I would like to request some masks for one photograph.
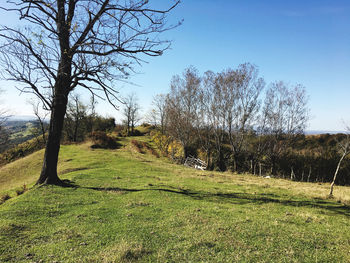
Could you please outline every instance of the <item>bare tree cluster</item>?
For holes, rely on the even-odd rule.
[[[221,170],[231,169],[236,172],[250,171],[255,173],[257,167],[268,166],[272,174],[276,173],[275,166],[276,159],[286,152],[294,137],[303,132],[307,124],[309,111],[307,105],[308,98],[304,87],[300,85],[290,86],[281,81],[270,84],[267,88],[264,79],[259,76],[258,68],[250,63],[240,65],[235,69],[229,69],[219,73],[208,71],[203,76],[199,76],[198,71],[192,67],[185,70],[182,76],[176,76],[172,79],[170,92],[163,101],[165,106],[160,111],[155,111],[159,118],[166,119],[164,133],[180,142],[184,150],[184,158],[190,155],[196,155],[198,149],[205,153],[207,163],[209,167]]]
[[[167,105],[166,102],[167,99],[165,94],[157,94],[153,99],[152,103],[152,107],[146,116],[146,121],[147,121],[152,124],[160,127],[160,130],[162,134],[163,132],[164,134],[167,121],[167,116],[165,110]]]
[[[78,94],[72,94],[71,97],[70,101],[68,102],[66,114],[64,122],[64,130],[68,140],[74,142],[76,142],[84,140],[84,138],[78,138],[80,137],[84,137],[85,133],[80,130],[84,130],[86,129],[85,125],[88,114],[87,112],[88,110],[87,105],[84,105],[80,99]]]
[[[167,131],[171,136],[180,142],[183,148],[184,157],[187,157],[190,153],[190,147],[195,135],[194,132],[194,123],[196,120],[199,102],[200,78],[196,69],[191,67],[184,71],[183,76],[174,76],[171,82],[171,90],[168,95],[166,112],[168,116]]]
[[[37,183],[58,184],[62,183],[57,175],[57,164],[63,125],[70,93],[77,88],[87,89],[94,96],[105,98],[114,106],[118,101],[118,94],[115,81],[127,79],[134,70],[134,66],[143,62],[144,56],[158,56],[168,49],[170,42],[159,38],[160,34],[177,26],[166,24],[167,15],[178,5],[179,1],[172,2],[167,9],[161,10],[153,6],[154,1],[144,0],[130,0],[126,1],[112,0],[48,0],[44,1],[30,0],[8,0],[6,5],[2,5],[0,9],[17,14],[19,19],[24,20],[28,26],[18,29],[6,26],[0,26],[0,58],[3,78],[18,82],[20,91],[35,94],[50,111],[51,116],[44,160],[41,175]]]
[[[123,122],[125,126],[127,133],[128,136],[136,134],[135,133],[135,127],[140,120],[141,120],[140,111],[140,106],[138,102],[138,99],[135,93],[130,93],[124,100],[123,115],[124,117]]]
[[[106,118],[98,115],[95,110],[96,103],[93,99],[93,97],[90,98],[90,103],[84,103],[79,94],[72,93],[68,104],[66,114],[64,119],[63,136],[63,140],[70,142],[82,142],[94,132],[97,131],[101,131],[105,132],[108,131],[113,130],[115,126],[115,122],[114,118]]]

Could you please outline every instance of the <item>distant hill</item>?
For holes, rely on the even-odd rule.
[[[29,115],[12,115],[14,116],[10,116],[7,120],[8,122],[17,121],[32,121],[36,119],[35,116]]]
[[[327,130],[329,131],[323,130],[309,130],[305,131],[306,136],[307,135],[311,135],[326,134],[332,134],[345,133],[345,131],[336,131],[332,130],[334,131]]]
[[[17,116],[7,119],[4,123],[4,125],[8,131],[10,136],[10,140],[8,144],[0,148],[0,153],[16,145],[20,144],[33,138],[36,136],[32,131],[34,127],[35,128],[39,127],[39,126],[38,122],[33,118],[31,119],[27,119],[23,118],[26,116]]]

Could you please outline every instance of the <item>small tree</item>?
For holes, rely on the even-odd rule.
[[[137,103],[138,99],[135,93],[131,93],[125,98],[124,103],[124,107],[123,111],[124,119],[123,121],[126,127],[127,131],[127,135],[129,136],[134,134],[134,129],[136,125],[140,120],[141,119],[139,114],[140,108],[139,104]]]
[[[48,125],[46,124],[45,120],[49,114],[49,113],[47,110],[43,112],[40,112],[41,104],[40,100],[32,100],[28,102],[32,105],[33,112],[36,117],[37,122],[39,126],[34,128],[34,135],[37,136],[41,135],[43,139],[44,144],[46,144],[46,133],[48,129]]]
[[[342,163],[346,157],[350,154],[350,136],[349,131],[350,133],[350,129],[348,126],[347,128],[347,132],[344,139],[339,141],[338,142],[338,150],[340,154],[340,158],[337,165],[330,188],[330,191],[329,196],[332,197],[333,195],[333,191],[336,179]]]
[[[86,124],[86,126],[87,132],[91,134],[94,130],[95,129],[94,125],[97,117],[96,108],[97,103],[98,103],[94,96],[91,96],[90,98],[90,102],[88,106],[88,109],[89,113],[87,117]]]
[[[70,101],[67,106],[67,110],[64,123],[64,130],[69,140],[73,142],[83,141],[87,131],[86,126],[88,112],[87,106],[82,103],[78,94],[72,94]]]
[[[166,109],[166,95],[162,94],[159,94],[154,97],[152,102],[153,108],[151,109],[149,118],[154,124],[155,125],[159,126],[160,128],[161,133],[164,134],[165,132],[166,124],[167,120]]]

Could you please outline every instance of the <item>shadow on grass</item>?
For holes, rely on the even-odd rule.
[[[120,191],[129,192],[152,191],[157,191],[166,192],[183,195],[190,197],[197,200],[201,200],[220,203],[229,203],[233,204],[242,205],[252,203],[258,204],[271,203],[275,203],[286,206],[299,207],[303,207],[318,208],[327,210],[337,214],[341,214],[346,216],[350,216],[350,207],[346,205],[332,201],[320,199],[301,200],[295,199],[293,200],[284,198],[278,195],[274,194],[263,193],[259,194],[241,193],[213,193],[201,191],[192,191],[184,189],[178,188],[169,189],[167,188],[159,188],[137,189],[132,189],[112,187],[108,188],[90,187],[81,187],[84,188],[99,191]]]

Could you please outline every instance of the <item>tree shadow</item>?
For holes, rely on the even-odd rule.
[[[317,208],[326,210],[332,212],[336,214],[339,214],[350,217],[350,207],[344,204],[326,200],[321,199],[299,200],[297,198],[293,199],[287,199],[275,194],[263,193],[258,194],[242,193],[213,193],[202,191],[193,191],[185,189],[179,188],[167,187],[169,188],[161,188],[133,189],[113,187],[102,188],[98,187],[81,187],[84,188],[99,191],[120,191],[129,192],[152,191],[159,191],[183,195],[190,197],[196,200],[201,200],[219,203],[227,203],[239,205],[249,204],[253,203],[255,204],[276,203],[284,206]]]

